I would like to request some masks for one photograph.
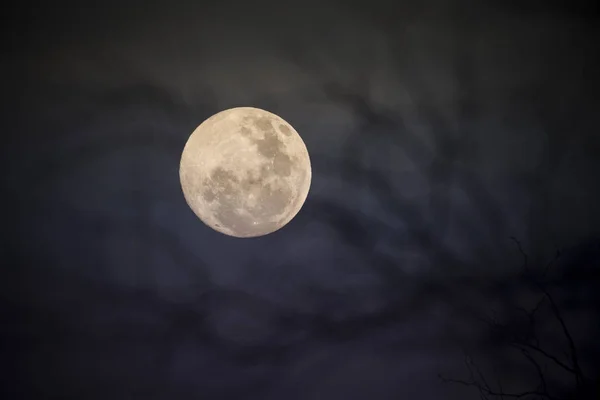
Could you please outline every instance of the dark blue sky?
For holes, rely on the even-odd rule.
[[[577,341],[587,375],[598,376],[593,343],[598,266],[599,203],[598,70],[597,21],[590,9],[510,2],[428,1],[399,4],[381,2],[199,2],[126,0],[95,5],[61,3],[17,8],[5,24],[7,45],[1,66],[7,103],[3,111],[2,186],[5,202],[5,264],[0,278],[7,319],[2,328],[9,369],[3,388],[12,398],[127,399],[131,398],[300,399],[476,399],[477,390],[441,382],[437,374],[465,376],[463,348],[476,355],[484,369],[516,390],[536,384],[537,376],[506,352],[476,317],[495,309],[508,326],[515,306],[531,307],[538,294],[522,276],[524,259],[512,237],[518,240],[532,270],[549,262],[561,250],[548,282]],[[303,209],[285,229],[261,238],[237,239],[214,232],[199,221],[185,203],[179,183],[179,159],[186,140],[198,124],[217,111],[236,106],[255,106],[277,113],[293,125],[308,146],[314,171],[311,191]],[[549,348],[562,356],[565,344],[550,311],[539,329]],[[549,379],[569,387],[569,375],[551,370]]]

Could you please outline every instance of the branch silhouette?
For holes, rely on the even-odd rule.
[[[528,309],[518,306],[510,306],[508,311],[526,317],[526,325],[511,326],[511,322],[499,320],[494,310],[491,317],[479,317],[478,320],[484,323],[492,335],[500,340],[502,344],[515,350],[533,369],[537,378],[537,382],[534,388],[514,391],[505,390],[500,381],[494,386],[490,385],[485,375],[475,363],[467,351],[465,351],[465,363],[468,373],[468,379],[449,378],[440,374],[440,378],[443,382],[457,384],[477,389],[482,399],[499,398],[523,398],[557,400],[587,398],[588,380],[584,374],[581,367],[576,343],[559,306],[549,287],[547,276],[550,268],[560,258],[560,251],[556,252],[554,259],[541,268],[535,269],[530,265],[527,253],[523,249],[519,240],[514,237],[509,238],[515,243],[522,258],[522,267],[521,278],[533,287],[539,297],[534,306]],[[540,311],[544,307],[549,309],[551,318],[559,325],[562,338],[567,343],[566,360],[556,355],[542,344],[541,335],[539,331],[540,319],[538,315]],[[552,378],[549,374],[548,369],[559,369],[568,377],[573,380],[573,389],[575,397],[570,393],[567,397],[556,388],[550,385]]]

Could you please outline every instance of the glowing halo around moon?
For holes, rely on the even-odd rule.
[[[291,125],[279,116],[261,109],[250,107],[238,107],[221,111],[201,123],[190,136],[183,150],[180,163],[180,180],[184,196],[191,209],[207,226],[226,235],[243,238],[267,235],[287,225],[298,214],[306,199],[310,188],[312,173],[308,151],[301,137]]]

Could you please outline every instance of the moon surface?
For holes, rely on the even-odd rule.
[[[236,237],[254,237],[266,235],[278,230],[290,222],[298,213],[306,200],[311,182],[311,165],[307,148],[297,131],[282,118],[268,111],[251,107],[238,107],[222,111],[210,117],[197,127],[188,140],[183,150],[180,165],[180,180],[185,199],[192,210],[206,225],[223,234]]]

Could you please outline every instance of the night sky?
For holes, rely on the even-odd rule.
[[[0,285],[0,399],[236,399],[295,400],[478,399],[483,394],[542,392],[544,399],[597,398],[600,375],[600,94],[600,24],[592,7],[579,2],[437,0],[409,1],[246,1],[113,0],[101,2],[53,2],[6,7],[3,17],[1,186],[3,210]],[[241,106],[259,107],[280,115],[300,133],[312,158],[312,187],[302,210],[285,228],[264,237],[244,239],[225,236],[205,226],[186,205],[179,181],[179,158],[189,136],[202,121],[221,110]]]

